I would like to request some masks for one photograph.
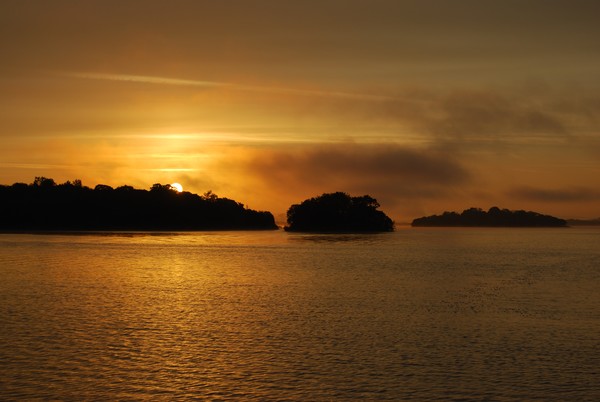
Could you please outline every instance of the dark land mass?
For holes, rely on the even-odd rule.
[[[243,204],[230,199],[218,197],[210,191],[202,196],[188,192],[179,193],[169,185],[154,184],[149,191],[136,189],[130,186],[122,186],[114,189],[106,185],[98,185],[93,189],[82,185],[80,180],[58,184],[51,179],[38,176],[32,184],[16,183],[10,186],[0,186],[0,230],[5,231],[184,231],[211,230],[262,230],[277,229],[273,215],[269,212],[257,211],[245,208]]]
[[[441,215],[435,215],[414,219],[412,223],[413,227],[517,227],[563,227],[567,226],[567,221],[551,216],[529,211],[517,210],[519,211],[511,211],[507,209],[500,209],[497,207],[492,207],[487,212],[478,208],[472,208],[465,210],[460,214],[453,212],[445,212]]]
[[[389,232],[394,230],[394,223],[384,212],[377,210],[380,206],[377,200],[367,195],[354,197],[342,192],[325,194],[305,200],[301,203],[292,205],[287,212],[287,222],[286,231],[298,232],[343,233]]]
[[[573,226],[600,226],[600,218],[596,218],[598,219],[585,220],[577,219],[568,219],[567,221],[568,225]]]

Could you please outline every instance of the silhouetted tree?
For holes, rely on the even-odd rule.
[[[254,229],[277,229],[273,216],[270,212],[248,210],[243,204],[226,198],[221,198],[213,194],[207,199],[188,192],[177,193],[170,185],[154,184],[149,191],[135,189],[131,186],[121,186],[114,190],[108,185],[99,184],[93,190],[74,182],[67,182],[57,186],[53,179],[37,177],[31,185],[15,183],[11,186],[0,186],[0,229],[5,230],[227,230]]]
[[[382,212],[377,209],[380,205],[375,199],[367,195],[359,197],[354,197],[342,192],[335,192],[308,199],[299,204],[292,205],[287,212],[287,225],[286,230],[291,231],[324,232],[372,232],[393,231],[393,221]]]
[[[218,198],[218,196],[210,190],[209,190],[203,194],[202,197],[204,200],[211,201],[216,201]]]
[[[124,185],[116,188],[117,191],[126,192],[130,191],[134,191],[134,187],[133,187],[129,185]]]
[[[55,181],[53,179],[44,177],[40,177],[35,177],[34,181],[32,184],[33,186],[38,187],[47,188],[52,187],[56,185]]]
[[[111,186],[102,184],[99,184],[94,187],[94,191],[112,191],[113,189]]]
[[[10,187],[15,190],[19,190],[23,191],[27,189],[28,187],[29,186],[25,183],[15,183]]]
[[[150,191],[159,192],[176,191],[175,190],[170,184],[164,184],[156,183],[154,184],[153,184],[150,190]]]

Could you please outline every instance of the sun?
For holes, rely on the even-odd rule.
[[[183,188],[181,184],[179,183],[173,183],[172,182],[171,187],[178,192],[182,192],[183,190]]]

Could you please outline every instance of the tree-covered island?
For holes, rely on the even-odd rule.
[[[188,192],[178,192],[170,185],[154,184],[150,190],[140,190],[127,185],[115,188],[100,184],[93,189],[85,186],[78,180],[57,184],[53,179],[37,176],[32,184],[16,183],[10,186],[0,185],[0,230],[12,231],[109,230],[136,231],[141,230],[180,230],[184,231],[201,230],[262,230],[277,229],[273,215],[269,212],[250,210],[240,203],[230,199],[219,197],[210,191],[201,196]]]
[[[453,212],[445,212],[441,215],[435,215],[418,218],[413,220],[412,227],[564,227],[568,225],[565,220],[548,215],[544,215],[536,212],[519,210],[513,211],[496,207],[492,207],[487,212],[479,208],[472,208],[465,210],[460,214]]]
[[[302,232],[342,232],[346,233],[357,232],[388,232],[394,230],[394,222],[383,212],[377,209],[381,206],[377,200],[367,195],[354,197],[342,192],[322,194],[323,195],[305,200],[299,204],[292,205],[287,212],[287,224],[285,231]]]

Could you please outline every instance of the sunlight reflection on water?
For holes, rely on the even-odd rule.
[[[534,399],[599,399],[600,391],[598,383],[600,316],[600,251],[597,247],[600,232],[596,229],[539,230],[489,229],[402,229],[396,232],[377,235],[322,235],[269,232],[141,233],[20,235],[0,235],[0,398],[5,399],[162,399],[189,398],[280,400]]]

